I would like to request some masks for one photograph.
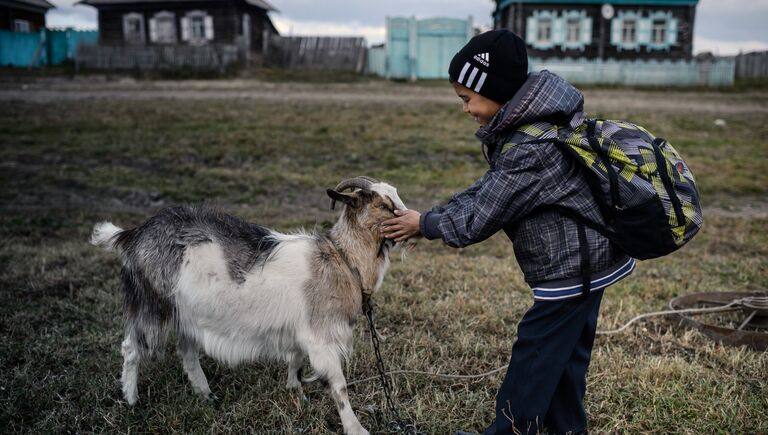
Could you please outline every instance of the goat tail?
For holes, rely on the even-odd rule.
[[[104,221],[96,224],[91,235],[90,242],[92,245],[100,247],[108,251],[114,251],[115,247],[115,238],[124,230],[108,222]]]

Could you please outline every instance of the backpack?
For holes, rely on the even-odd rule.
[[[660,257],[675,251],[692,239],[702,226],[702,216],[699,193],[692,172],[677,151],[665,139],[656,137],[640,126],[622,121],[591,119],[572,129],[549,124],[550,129],[540,130],[541,124],[521,126],[518,131],[538,139],[517,144],[554,142],[561,151],[576,161],[583,170],[587,182],[605,221],[605,225],[599,225],[564,209],[562,211],[604,235],[627,254],[638,259],[648,259]]]

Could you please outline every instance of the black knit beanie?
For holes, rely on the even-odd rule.
[[[502,104],[510,100],[527,79],[528,71],[528,62],[525,42],[518,36],[509,30],[492,30],[473,37],[453,58],[449,68],[450,81],[458,83],[488,98]]]

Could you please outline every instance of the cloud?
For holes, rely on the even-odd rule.
[[[50,2],[57,8],[50,9],[46,15],[46,25],[53,28],[64,27],[70,27],[79,30],[97,30],[98,26],[97,22],[97,11],[94,7],[85,5],[75,5],[76,0],[54,0]]]
[[[347,23],[337,22],[309,21],[287,19],[276,15],[271,18],[281,35],[286,36],[312,35],[317,36],[321,35],[326,36],[360,36],[365,37],[368,45],[376,44],[384,42],[385,38],[385,28],[383,25],[379,26],[365,25],[359,22],[354,21]]]
[[[707,37],[694,37],[694,53],[710,52],[719,56],[727,56],[736,55],[742,52],[763,51],[768,50],[768,42],[755,40],[739,41],[727,41],[705,38]]]
[[[488,25],[492,23],[491,15],[494,9],[494,2],[490,0],[421,0],[417,2],[410,0],[393,0],[372,2],[368,1],[346,0],[325,0],[321,2],[314,0],[275,0],[271,3],[280,10],[280,16],[301,22],[307,21],[345,23],[356,21],[368,26],[383,26],[387,16],[399,16],[423,18],[444,17],[465,19],[471,15],[475,24]]]

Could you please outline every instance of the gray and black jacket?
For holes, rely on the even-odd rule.
[[[597,223],[605,222],[578,165],[551,143],[524,144],[531,136],[517,131],[517,127],[539,121],[546,121],[574,128],[584,122],[583,94],[560,77],[546,71],[531,75],[514,97],[503,106],[488,125],[480,128],[476,134],[487,151],[490,170],[466,190],[453,196],[449,202],[422,214],[420,225],[422,234],[428,239],[440,238],[451,247],[462,247],[482,241],[503,229],[513,243],[515,254],[526,281],[533,288],[535,300],[556,300],[579,296],[587,283],[582,273],[584,260],[579,241],[579,226],[587,242],[591,291],[600,290],[630,274],[635,266],[634,260],[617,249],[601,234],[567,216],[569,212]],[[505,148],[510,143],[519,145]]]

